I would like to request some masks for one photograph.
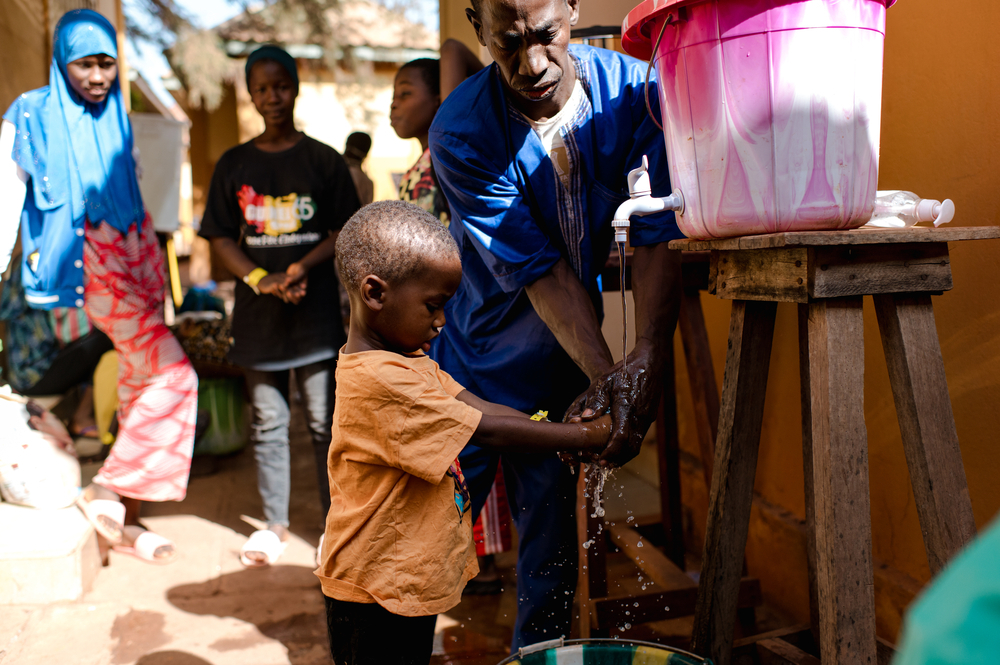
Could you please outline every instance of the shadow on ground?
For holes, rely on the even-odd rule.
[[[329,655],[324,605],[317,580],[311,568],[291,565],[276,565],[267,568],[246,570],[222,575],[206,582],[177,586],[167,592],[167,600],[179,609],[193,614],[231,617],[256,626],[257,631],[249,630],[242,636],[229,636],[210,645],[216,652],[248,648],[267,639],[276,640],[286,647],[290,665],[326,665],[333,662]],[[281,589],[282,598],[275,598],[273,591],[266,602],[261,602],[261,588]]]

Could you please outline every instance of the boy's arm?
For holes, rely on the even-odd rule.
[[[499,404],[492,403],[482,399],[467,390],[463,390],[457,397],[458,400],[480,411],[485,415],[519,417],[519,418],[530,419],[529,415],[515,409]]]
[[[525,453],[577,451],[590,452],[600,452],[606,444],[610,434],[610,415],[585,423],[555,423],[534,421],[527,414],[512,408],[484,400],[464,389],[456,398],[482,412],[483,416],[471,440],[475,445],[503,452],[521,452]]]
[[[574,423],[558,423],[534,421],[523,416],[491,415],[484,413],[470,442],[480,447],[501,452],[533,453],[575,451],[598,453],[604,449],[611,432],[611,417],[606,415],[588,422]]]
[[[237,277],[241,279],[258,267],[240,248],[236,241],[228,237],[220,236],[211,238],[210,242],[212,247],[220,258],[224,266]],[[283,283],[285,279],[285,273],[270,273],[260,280],[256,286],[261,294],[270,294],[283,298]]]

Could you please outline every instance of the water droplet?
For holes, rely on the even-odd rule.
[[[637,602],[636,601],[633,605],[633,607],[639,607],[639,603]]]
[[[626,616],[629,616],[630,615],[630,611],[626,610],[625,613]]]
[[[641,540],[637,542],[637,547],[643,547],[643,544]]]
[[[23,115],[26,118],[30,118],[30,113],[28,112],[24,112]]]
[[[625,623],[625,628],[626,630],[631,628],[631,624],[629,623]]]

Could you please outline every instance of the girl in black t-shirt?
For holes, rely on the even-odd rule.
[[[241,559],[247,567],[273,564],[284,550],[289,534],[290,456],[288,439],[290,370],[294,369],[314,446],[321,503],[325,514],[330,502],[325,459],[330,442],[336,354],[345,341],[333,262],[337,232],[360,206],[350,173],[342,157],[333,149],[294,129],[293,115],[299,82],[294,59],[283,49],[268,45],[253,51],[246,63],[247,85],[255,107],[265,121],[263,134],[226,152],[215,167],[200,234],[208,239],[224,265],[238,277],[233,318],[233,344],[229,359],[244,368],[253,407],[252,439],[258,470],[258,482],[267,528],[256,531],[242,548]]]

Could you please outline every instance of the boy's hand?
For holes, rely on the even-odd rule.
[[[606,448],[612,433],[612,419],[610,415],[605,415],[583,423],[579,417],[574,417],[570,422],[581,425],[588,446],[588,450],[560,452],[559,457],[562,462],[573,468],[579,463],[595,463],[600,460],[600,455]]]

